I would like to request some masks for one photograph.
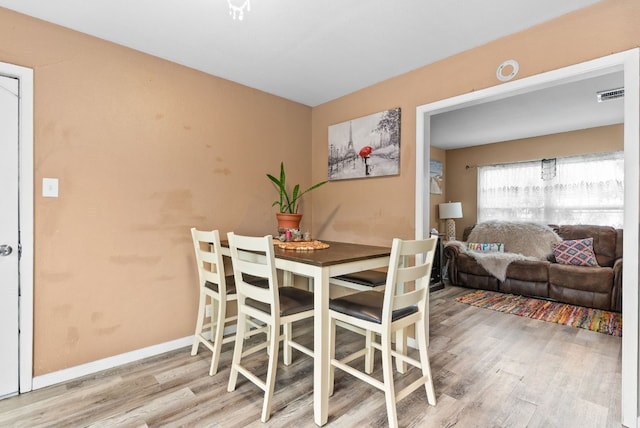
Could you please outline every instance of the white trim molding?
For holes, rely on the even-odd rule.
[[[625,91],[624,109],[625,193],[624,234],[623,251],[624,255],[623,276],[623,316],[625,321],[622,339],[621,412],[622,425],[629,427],[640,427],[640,354],[639,349],[640,337],[638,324],[640,301],[638,290],[640,242],[640,48],[630,50],[558,69],[424,105],[416,107],[416,217],[415,221],[416,239],[422,239],[429,229],[429,188],[427,183],[430,154],[430,116],[437,114],[541,89],[546,87],[623,70]]]
[[[33,128],[34,82],[32,69],[8,63],[0,62],[0,74],[18,79],[19,85],[19,130],[19,213],[21,256],[19,260],[20,289],[19,306],[19,324],[20,328],[19,347],[19,392],[23,393],[32,390],[33,344],[33,283],[34,261],[33,257],[34,239],[34,206],[33,157],[34,151]]]

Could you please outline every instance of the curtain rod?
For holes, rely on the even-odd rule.
[[[491,164],[480,164],[466,165],[464,170],[486,166],[498,166],[502,165],[523,163],[547,161],[547,160],[572,158],[582,156],[582,157],[589,156],[593,157],[602,156],[614,156],[618,155],[624,151],[615,150],[613,151],[598,152],[590,153],[576,154],[563,156],[559,156],[551,158],[544,158],[538,159],[517,161],[497,163]]]
[[[466,165],[465,168],[467,170],[474,168],[482,167],[487,166],[493,166],[510,165],[522,163],[526,163],[541,162],[556,159],[558,158],[544,158],[542,159],[527,160],[519,161],[505,162],[501,163],[487,164],[482,164]]]

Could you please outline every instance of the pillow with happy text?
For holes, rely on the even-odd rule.
[[[481,252],[504,252],[504,243],[477,243],[469,242],[467,244],[467,248],[472,251]]]
[[[593,238],[586,238],[582,239],[566,240],[553,244],[553,254],[557,262],[561,264],[580,266],[598,266],[597,260],[593,251]]]

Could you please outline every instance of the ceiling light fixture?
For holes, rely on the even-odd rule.
[[[250,0],[243,0],[241,3],[237,1],[235,3],[231,0],[227,0],[229,7],[229,13],[235,21],[237,19],[242,21],[244,17],[245,8],[248,13],[250,10]]]

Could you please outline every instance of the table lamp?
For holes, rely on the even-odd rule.
[[[455,223],[454,219],[463,217],[461,202],[450,202],[448,203],[439,204],[439,219],[445,220],[445,224],[446,232],[445,236],[447,240],[455,240],[456,236]]]

